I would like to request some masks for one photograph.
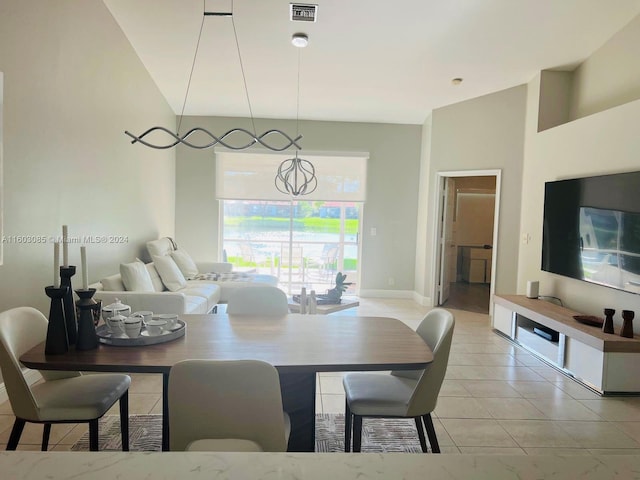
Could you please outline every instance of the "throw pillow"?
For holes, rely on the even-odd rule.
[[[125,291],[124,285],[122,281],[122,276],[115,274],[104,278],[100,282],[102,286],[105,291]]]
[[[186,286],[186,279],[171,256],[168,255],[164,256],[156,256],[152,256],[154,265],[158,272],[163,283],[169,291],[176,291]]]
[[[186,279],[192,279],[199,273],[196,265],[191,256],[183,249],[178,249],[169,253]]]
[[[155,292],[161,292],[165,290],[165,287],[153,263],[146,263],[145,266],[149,273]],[[144,261],[136,257],[136,261],[144,263]]]
[[[149,273],[154,289],[154,291],[159,292],[166,290],[158,272],[153,263],[150,263],[145,265]]]
[[[137,261],[130,263],[120,265],[120,272],[125,289],[129,291],[153,292],[154,288],[148,271],[143,263]]]

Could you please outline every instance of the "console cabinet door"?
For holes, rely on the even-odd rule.
[[[567,338],[565,356],[565,368],[572,373],[579,379],[590,385],[602,393],[603,390],[603,378],[604,352],[584,344],[572,338]]]
[[[500,331],[511,338],[513,338],[514,334],[514,312],[508,309],[501,305],[494,303],[493,315],[492,320],[492,324],[493,328]]]

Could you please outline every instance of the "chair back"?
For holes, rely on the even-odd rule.
[[[289,313],[287,296],[284,292],[276,287],[270,286],[249,286],[247,287],[239,288],[230,295],[227,306],[227,313],[231,315],[252,315],[281,316]]]
[[[271,364],[257,360],[219,361],[212,360],[185,360],[174,365],[170,371],[168,391],[169,405],[170,447],[171,451],[184,451],[194,442],[209,446],[214,445],[216,450],[240,450],[248,444],[258,445],[258,450],[273,452],[286,451],[287,446],[286,431],[278,372]],[[204,442],[215,439],[219,442]]]
[[[452,313],[444,309],[437,308],[429,311],[418,327],[416,331],[431,349],[433,353],[434,359],[422,372],[418,372],[419,378],[408,405],[407,416],[417,416],[432,412],[436,406],[438,396],[447,368],[455,321]],[[394,372],[397,376],[400,372]]]
[[[45,340],[48,322],[42,313],[32,307],[19,307],[0,313],[0,369],[14,415],[26,420],[39,420],[37,403],[23,374],[19,358],[29,350]]]

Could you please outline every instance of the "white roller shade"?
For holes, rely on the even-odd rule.
[[[216,173],[216,198],[221,199],[252,200],[289,200],[291,197],[278,191],[275,186],[275,176],[281,162],[296,155],[293,151],[275,153],[263,151],[240,152],[215,149]],[[366,170],[368,157],[367,153],[332,154],[299,152],[298,156],[311,162],[315,167],[318,184],[316,191],[300,198],[306,200],[341,201],[351,201],[364,202],[366,197]]]

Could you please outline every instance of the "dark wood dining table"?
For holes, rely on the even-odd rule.
[[[19,359],[26,367],[41,370],[69,370],[103,372],[155,373],[163,374],[163,450],[168,450],[169,442],[167,389],[171,367],[181,360],[192,359],[233,360],[242,359],[257,359],[272,363],[279,372],[284,407],[291,419],[290,451],[315,451],[315,423],[316,373],[335,371],[409,370],[423,368],[433,360],[432,351],[415,332],[400,320],[384,317],[308,315],[291,314],[280,317],[246,316],[214,314],[210,315],[181,315],[180,319],[186,323],[185,336],[169,342],[143,346],[116,346],[100,344],[95,350],[78,351],[72,348],[64,354],[45,355],[43,342],[27,352]]]

